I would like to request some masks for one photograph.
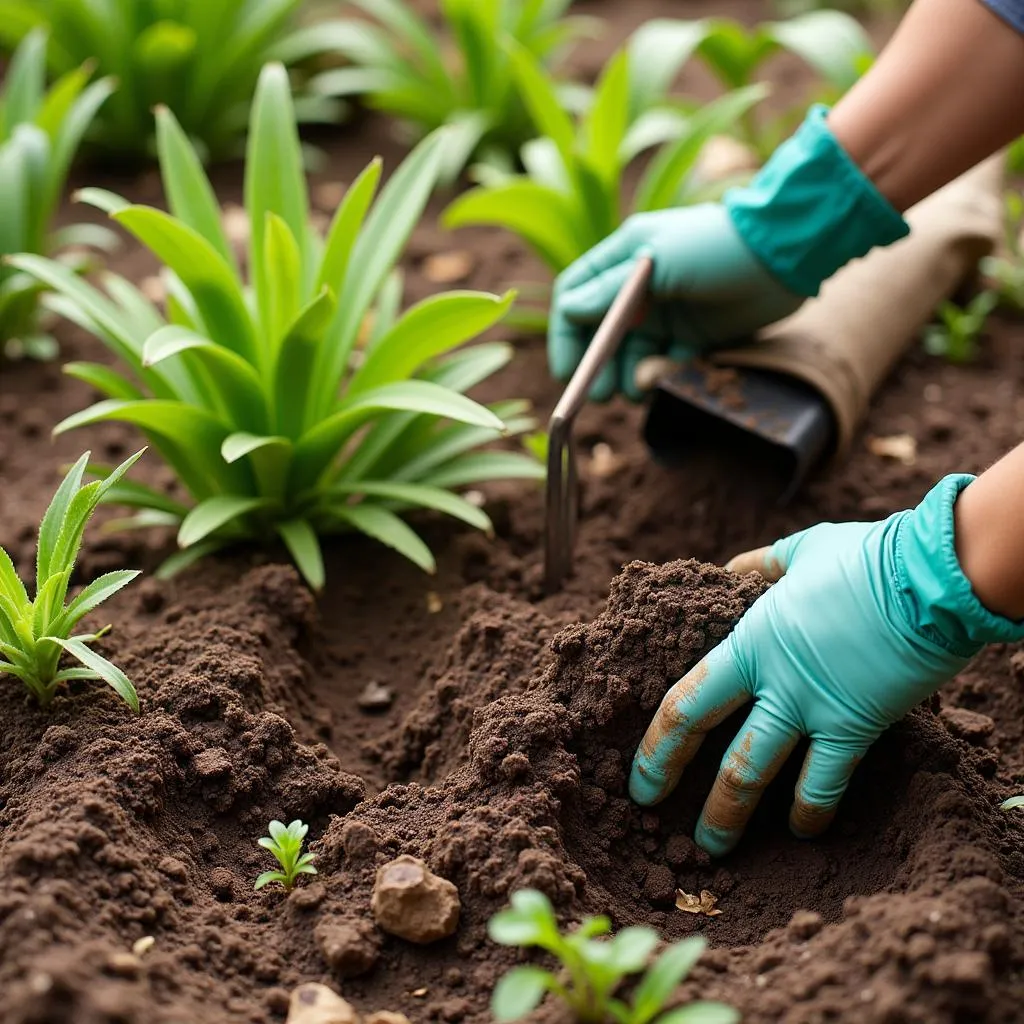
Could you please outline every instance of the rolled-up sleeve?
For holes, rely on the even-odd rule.
[[[1024,34],[1024,0],[981,0],[982,4],[1020,33]]]

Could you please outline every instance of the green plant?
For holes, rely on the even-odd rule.
[[[740,1019],[737,1011],[721,1003],[700,1001],[665,1011],[666,1003],[699,958],[707,943],[701,937],[690,937],[667,947],[649,967],[649,960],[660,939],[655,929],[644,927],[628,927],[609,939],[611,924],[607,917],[587,917],[572,932],[562,935],[549,900],[536,890],[521,890],[513,894],[510,908],[493,916],[487,930],[492,940],[506,946],[538,947],[552,954],[563,968],[561,976],[536,966],[516,966],[496,985],[491,1002],[492,1013],[499,1022],[518,1020],[536,1008],[549,991],[565,1002],[577,1020],[589,1024],[611,1021],[622,1024],[734,1024]],[[613,997],[616,990],[627,976],[641,973],[628,1002]]]
[[[957,363],[969,362],[976,357],[977,341],[988,317],[998,304],[998,295],[993,291],[987,290],[978,293],[963,307],[950,300],[944,301],[937,310],[939,320],[925,328],[924,343],[929,354],[940,356]]]
[[[152,110],[159,103],[170,107],[189,135],[200,142],[210,158],[234,154],[262,65],[273,58],[296,64],[330,49],[329,25],[294,28],[300,0],[67,0],[0,0],[0,40],[12,44],[36,26],[47,27],[51,36],[50,67],[55,74],[65,74],[87,60],[94,61],[102,74],[116,76],[119,90],[102,112],[90,139],[115,154],[150,155],[154,132]],[[340,118],[341,104],[310,93],[300,101],[299,112],[302,120],[329,121]]]
[[[293,888],[299,876],[303,874],[316,875],[318,870],[311,865],[315,855],[309,853],[301,854],[302,848],[309,826],[297,819],[286,826],[280,821],[271,821],[268,828],[270,835],[259,839],[258,844],[272,853],[280,865],[280,870],[271,870],[261,873],[253,886],[257,891],[272,882],[279,882],[287,891]]]
[[[828,90],[819,97],[828,102],[849,88],[873,61],[872,43],[855,18],[841,11],[819,9],[784,21],[764,22],[751,30],[729,18],[707,18],[696,20],[655,19],[644,24],[629,41],[633,62],[632,102],[634,111],[642,111],[666,94],[683,65],[696,55],[728,91],[748,86],[755,81],[765,61],[781,51],[788,51],[803,60],[823,79]],[[794,114],[790,112],[773,122],[762,122],[750,111],[742,121],[742,138],[765,160],[793,126]]]
[[[564,16],[572,0],[440,0],[441,34],[412,10],[403,0],[350,0],[377,23],[351,21],[331,29],[332,46],[350,60],[353,66],[326,72],[315,83],[316,91],[333,96],[365,95],[368,104],[399,119],[421,136],[445,125],[451,126],[444,176],[449,181],[458,175],[473,155],[484,149],[510,157],[531,135],[504,41],[509,38],[519,42],[547,73],[571,43],[591,31],[596,22],[591,18]],[[553,85],[563,102],[572,104],[579,89]]]
[[[483,166],[476,171],[484,184],[456,199],[442,215],[446,227],[485,223],[500,225],[520,235],[557,274],[616,229],[628,212],[652,211],[708,197],[710,193],[693,181],[692,174],[707,139],[728,132],[767,92],[761,84],[738,89],[691,113],[668,105],[650,105],[636,118],[630,115],[631,56],[621,51],[608,63],[597,86],[593,104],[576,122],[563,108],[539,64],[523,48],[515,48],[510,56],[536,130],[541,134],[522,149],[525,174],[511,175]],[[626,194],[625,170],[636,157],[655,146],[658,150],[640,178],[630,204]],[[537,318],[538,326],[547,316],[542,310]]]
[[[1024,795],[1015,795],[1002,802],[999,809],[1006,811],[1018,808],[1024,806]]]
[[[117,483],[143,453],[137,453],[112,471],[106,480],[82,484],[89,457],[88,451],[71,468],[58,489],[40,523],[37,547],[35,600],[31,600],[6,551],[0,547],[0,656],[0,672],[18,677],[45,708],[62,682],[87,679],[105,681],[135,712],[140,708],[136,691],[123,672],[88,646],[109,631],[109,626],[94,633],[70,635],[82,618],[138,576],[138,571],[120,570],[102,575],[82,589],[73,599],[67,601],[69,584],[86,525],[105,493]],[[60,668],[61,657],[69,654],[79,666]]]
[[[993,284],[999,300],[1003,305],[1018,311],[1024,311],[1024,240],[1021,235],[1024,230],[1024,197],[1016,189],[1006,193],[1005,202],[1006,217],[1005,252],[983,258],[981,262],[981,271]]]
[[[50,232],[50,222],[63,193],[68,172],[84,131],[114,89],[110,78],[89,84],[92,69],[88,63],[65,74],[48,92],[45,87],[46,33],[38,29],[28,34],[11,59],[0,100],[0,256],[21,252],[47,254],[69,246],[93,245],[108,249],[117,238],[106,229],[84,224]],[[38,313],[39,282],[0,263],[0,344],[8,354],[52,355],[56,345],[41,331]],[[79,250],[61,256],[74,269],[86,269],[86,261]]]
[[[487,530],[487,515],[452,491],[491,478],[540,476],[537,464],[522,453],[475,450],[492,439],[531,428],[522,402],[485,407],[463,395],[510,359],[511,347],[495,343],[459,348],[502,318],[514,297],[457,291],[433,296],[398,315],[402,287],[392,270],[436,183],[446,143],[444,131],[430,136],[410,155],[374,201],[382,169],[376,160],[353,182],[324,239],[310,226],[306,183],[285,69],[269,64],[261,76],[253,108],[244,183],[250,230],[247,260],[252,288],[245,288],[235,254],[224,235],[213,190],[177,121],[166,108],[157,112],[160,164],[171,213],[129,203],[110,193],[88,189],[81,197],[105,209],[167,264],[166,318],[128,282],[111,276],[104,294],[55,263],[32,255],[13,258],[14,265],[55,288],[54,307],[98,336],[130,369],[133,379],[100,364],[74,363],[65,369],[100,390],[107,399],[62,421],[55,432],[115,419],[142,428],[195,502],[192,507],[137,484],[112,488],[107,499],[143,509],[140,524],[177,525],[181,552],[162,567],[164,576],[217,548],[239,541],[281,538],[308,582],[318,590],[324,581],[319,534],[357,530],[396,549],[429,572],[435,565],[429,548],[397,514],[415,507],[437,510]]]

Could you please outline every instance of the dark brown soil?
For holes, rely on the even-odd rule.
[[[483,1022],[493,982],[515,957],[485,939],[484,923],[519,885],[546,890],[565,918],[606,911],[617,925],[649,921],[670,939],[699,929],[712,943],[685,992],[733,1002],[750,1022],[1006,1022],[1019,1020],[1024,991],[1024,817],[998,811],[999,801],[1024,784],[1024,649],[997,645],[983,654],[933,701],[887,733],[861,765],[831,833],[811,844],[792,839],[784,824],[799,756],[772,787],[739,850],[711,864],[689,838],[733,723],[717,731],[670,802],[643,812],[625,798],[625,776],[635,745],[664,689],[722,637],[761,590],[708,564],[824,519],[876,518],[916,502],[942,473],[980,470],[1019,440],[1024,429],[1024,327],[997,320],[975,365],[955,368],[911,350],[878,396],[850,459],[820,474],[788,508],[777,507],[750,469],[716,456],[673,470],[652,464],[640,439],[644,411],[620,402],[586,409],[579,422],[584,506],[574,576],[559,596],[541,592],[541,490],[507,484],[487,489],[494,541],[430,519],[421,524],[440,562],[433,578],[358,537],[329,545],[327,592],[315,603],[277,552],[244,551],[205,563],[171,584],[144,579],[104,610],[116,627],[104,647],[135,679],[144,709],[137,719],[98,685],[77,686],[42,713],[8,677],[0,680],[0,1019],[6,1024],[268,1024],[283,1021],[292,985],[320,980],[343,992],[361,1011],[400,1010],[414,1021]],[[50,426],[90,400],[89,390],[49,366],[17,362],[0,371],[0,543],[29,571],[36,525],[66,463],[88,446],[105,459],[122,457],[141,442],[119,425],[49,440]],[[459,887],[463,917],[455,937],[421,949],[380,933],[368,910],[375,866],[400,853],[415,853]],[[464,286],[496,289],[544,275],[513,239],[487,229],[448,235],[428,221],[414,236],[407,263],[410,300],[435,290],[421,272],[433,252],[467,249],[474,267]],[[290,895],[251,887],[269,860],[255,842],[271,818],[307,820],[320,874]],[[378,151],[393,168],[403,152],[380,121],[368,118],[322,143],[331,155],[325,180],[348,180]],[[170,545],[163,534],[104,535],[98,524],[89,536],[79,580],[124,564],[153,570]],[[578,61],[592,73],[628,28],[653,15],[724,11],[722,4],[595,0],[587,6],[616,22]],[[544,416],[558,395],[546,374],[541,341],[519,338],[517,358],[482,397],[529,396]],[[866,438],[905,433],[918,441],[911,466],[871,455]],[[673,909],[675,888],[713,891],[723,914],[710,920]],[[58,329],[64,359],[106,359],[98,344],[65,324]],[[113,266],[138,281],[154,270],[149,259],[127,244]],[[160,201],[152,174],[103,183],[147,201]],[[391,707],[369,714],[356,701],[370,681],[392,691]],[[800,69],[781,61],[775,71],[784,99],[804,91]],[[150,483],[172,485],[156,456],[146,456],[137,472]],[[239,200],[237,167],[218,171],[220,195]],[[762,9],[752,0],[729,8],[751,21]],[[146,935],[156,941],[137,961],[127,954]]]

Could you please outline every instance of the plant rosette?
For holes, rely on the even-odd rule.
[[[502,343],[466,344],[501,320],[515,297],[465,291],[437,294],[400,313],[401,288],[394,267],[439,178],[446,144],[445,130],[425,138],[377,195],[382,165],[375,160],[354,180],[323,238],[310,224],[307,186],[286,70],[272,63],[262,73],[252,112],[245,175],[249,284],[222,226],[220,209],[197,154],[168,108],[157,111],[160,164],[170,212],[132,204],[109,192],[87,188],[79,197],[105,210],[164,262],[168,297],[162,312],[125,279],[108,274],[105,293],[50,259],[19,255],[12,264],[55,290],[51,307],[98,336],[127,368],[127,373],[94,363],[74,363],[64,368],[108,397],[58,424],[56,433],[111,420],[140,428],[174,472],[193,503],[182,502],[137,483],[112,486],[105,499],[139,509],[130,525],[173,525],[182,550],[160,570],[166,576],[214,550],[241,541],[282,541],[314,590],[325,583],[320,535],[357,531],[392,547],[427,571],[434,571],[434,555],[401,515],[413,509],[432,509],[489,532],[487,514],[456,491],[500,478],[540,479],[544,471],[523,452],[481,449],[493,440],[527,431],[534,425],[522,401],[484,406],[464,394],[510,361],[512,348]]]

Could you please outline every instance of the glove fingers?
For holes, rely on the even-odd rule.
[[[607,237],[574,262],[560,274],[557,283],[563,292],[569,291],[600,275],[611,268],[627,261],[636,255],[636,240],[633,233],[627,226],[623,226]]]
[[[560,294],[559,303],[560,311],[574,323],[595,323],[603,318],[632,272],[635,263],[631,260],[613,266],[581,284],[573,288],[563,290]]]
[[[800,546],[814,527],[781,539],[770,545],[738,554],[727,562],[725,568],[739,575],[757,571],[769,582],[774,583],[781,579],[794,563]]]
[[[753,572],[757,572],[769,582],[777,582],[785,573],[787,568],[774,554],[774,544],[738,554],[726,563],[725,569],[738,574],[747,574]]]
[[[563,382],[568,381],[582,358],[591,332],[584,333],[561,312],[558,290],[556,290],[549,320],[547,344],[548,359],[550,372],[555,379]]]
[[[823,832],[832,821],[855,768],[866,751],[866,747],[840,745],[826,741],[814,740],[811,745],[805,759],[797,785],[789,819],[792,832],[800,838],[811,838]]]
[[[723,644],[713,650],[667,692],[635,755],[629,782],[630,795],[637,803],[644,806],[655,804],[669,795],[677,784],[685,768],[695,755],[708,731],[749,700],[750,695],[727,647]]]
[[[797,730],[768,711],[760,704],[756,704],[723,759],[717,778],[704,806],[695,834],[696,844],[713,856],[723,856],[732,850],[738,842],[766,787],[775,776],[798,742],[799,734]]]

